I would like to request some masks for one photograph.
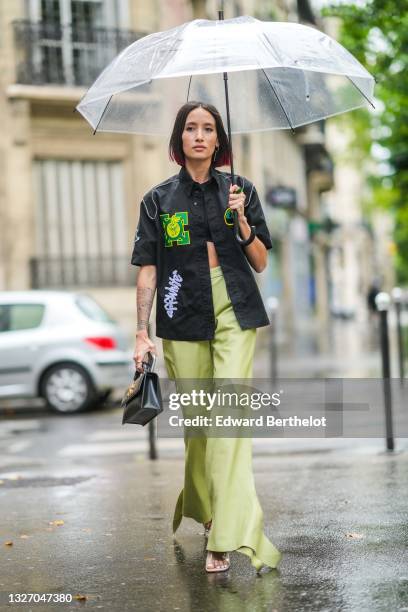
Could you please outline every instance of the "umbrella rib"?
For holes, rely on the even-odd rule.
[[[348,75],[346,75],[348,79],[349,79],[353,86],[357,88],[358,90],[371,105],[375,110],[375,106],[374,105],[364,93],[354,82]]]
[[[264,69],[262,67],[262,72],[263,72],[266,78],[276,97],[281,107],[282,111],[283,111],[291,129],[294,134],[295,132],[295,131],[285,110],[276,91],[268,77]]]
[[[187,98],[186,102],[188,102],[189,98],[190,88],[192,79],[192,75],[190,75],[189,81],[187,94]]]
[[[113,96],[113,94],[112,94],[109,99],[98,122],[98,123],[93,133],[94,136],[99,126],[106,111],[111,100]]]

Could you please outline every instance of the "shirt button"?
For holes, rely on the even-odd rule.
[[[197,202],[195,201],[192,203],[195,205],[197,205]]]

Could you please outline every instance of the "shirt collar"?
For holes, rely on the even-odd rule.
[[[179,173],[179,178],[180,182],[184,184],[188,190],[188,194],[191,195],[192,192],[195,185],[201,185],[193,180],[191,176],[185,167],[186,166],[182,166]],[[220,177],[219,173],[211,165],[209,174],[210,174],[210,182],[215,182],[219,188],[220,186]]]

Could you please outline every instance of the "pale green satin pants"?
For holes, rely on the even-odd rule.
[[[238,551],[250,557],[252,565],[258,570],[264,565],[275,568],[280,561],[281,553],[263,533],[263,513],[256,493],[252,468],[252,438],[185,437],[185,463],[184,486],[178,498],[173,519],[173,533],[177,530],[183,517],[191,517],[201,524],[213,520],[206,550],[225,552]],[[176,341],[163,339],[164,358],[169,378],[176,380],[180,378],[227,378],[238,379],[251,378],[256,337],[256,329],[242,330],[235,316],[227,291],[221,267],[210,269],[216,326],[214,339],[209,341]]]

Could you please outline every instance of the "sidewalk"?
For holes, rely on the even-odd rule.
[[[282,378],[339,377],[346,378],[363,377],[361,378],[381,377],[381,358],[379,345],[378,332],[374,327],[365,322],[346,321],[333,319],[330,329],[325,335],[319,327],[316,321],[309,321],[297,326],[296,334],[291,337],[287,336],[279,328],[277,339],[278,361],[278,376]],[[254,365],[254,378],[270,378],[270,327],[258,328],[256,351]],[[392,377],[398,377],[394,328],[390,327],[390,342]],[[166,372],[163,360],[161,339],[155,338],[159,357],[157,366],[159,374],[165,378]]]
[[[15,604],[7,604],[8,592],[67,593],[83,596],[85,600],[53,606],[53,610],[103,609],[112,612],[175,610],[182,612],[265,612],[297,612],[346,610],[350,612],[402,612],[408,605],[408,559],[406,553],[408,534],[406,511],[408,500],[408,444],[401,440],[404,452],[385,454],[382,441],[355,441],[339,449],[314,442],[313,448],[284,449],[273,441],[274,451],[254,457],[254,470],[257,490],[264,512],[266,533],[283,554],[278,570],[267,571],[257,577],[247,558],[237,552],[231,555],[231,570],[226,574],[206,575],[204,571],[205,546],[201,527],[191,519],[184,519],[174,542],[171,533],[171,518],[183,477],[183,459],[163,452],[159,461],[151,462],[140,456],[72,458],[71,464],[55,462],[53,474],[44,466],[44,472],[49,478],[75,480],[74,486],[53,488],[50,484],[27,489],[23,482],[7,481],[2,504],[2,540],[13,540],[12,548],[3,547],[2,574],[0,580],[2,610],[15,609]],[[36,604],[22,609],[49,612],[50,605]],[[48,526],[52,520],[64,521],[60,526]],[[29,470],[22,478],[30,479]],[[36,468],[37,479],[42,469]]]
[[[277,349],[278,355],[277,364],[279,377],[309,378],[313,377],[320,378],[330,377],[353,378],[357,377],[366,378],[381,377],[381,360],[378,329],[365,322],[349,321],[333,319],[329,328],[326,332],[320,329],[317,322],[313,320],[297,324],[296,334],[286,337],[280,328],[278,332],[277,339]],[[254,371],[256,377],[270,377],[270,334],[268,329],[258,334],[258,348]],[[393,344],[394,334],[390,329],[391,343],[391,358],[394,362],[396,355]]]

